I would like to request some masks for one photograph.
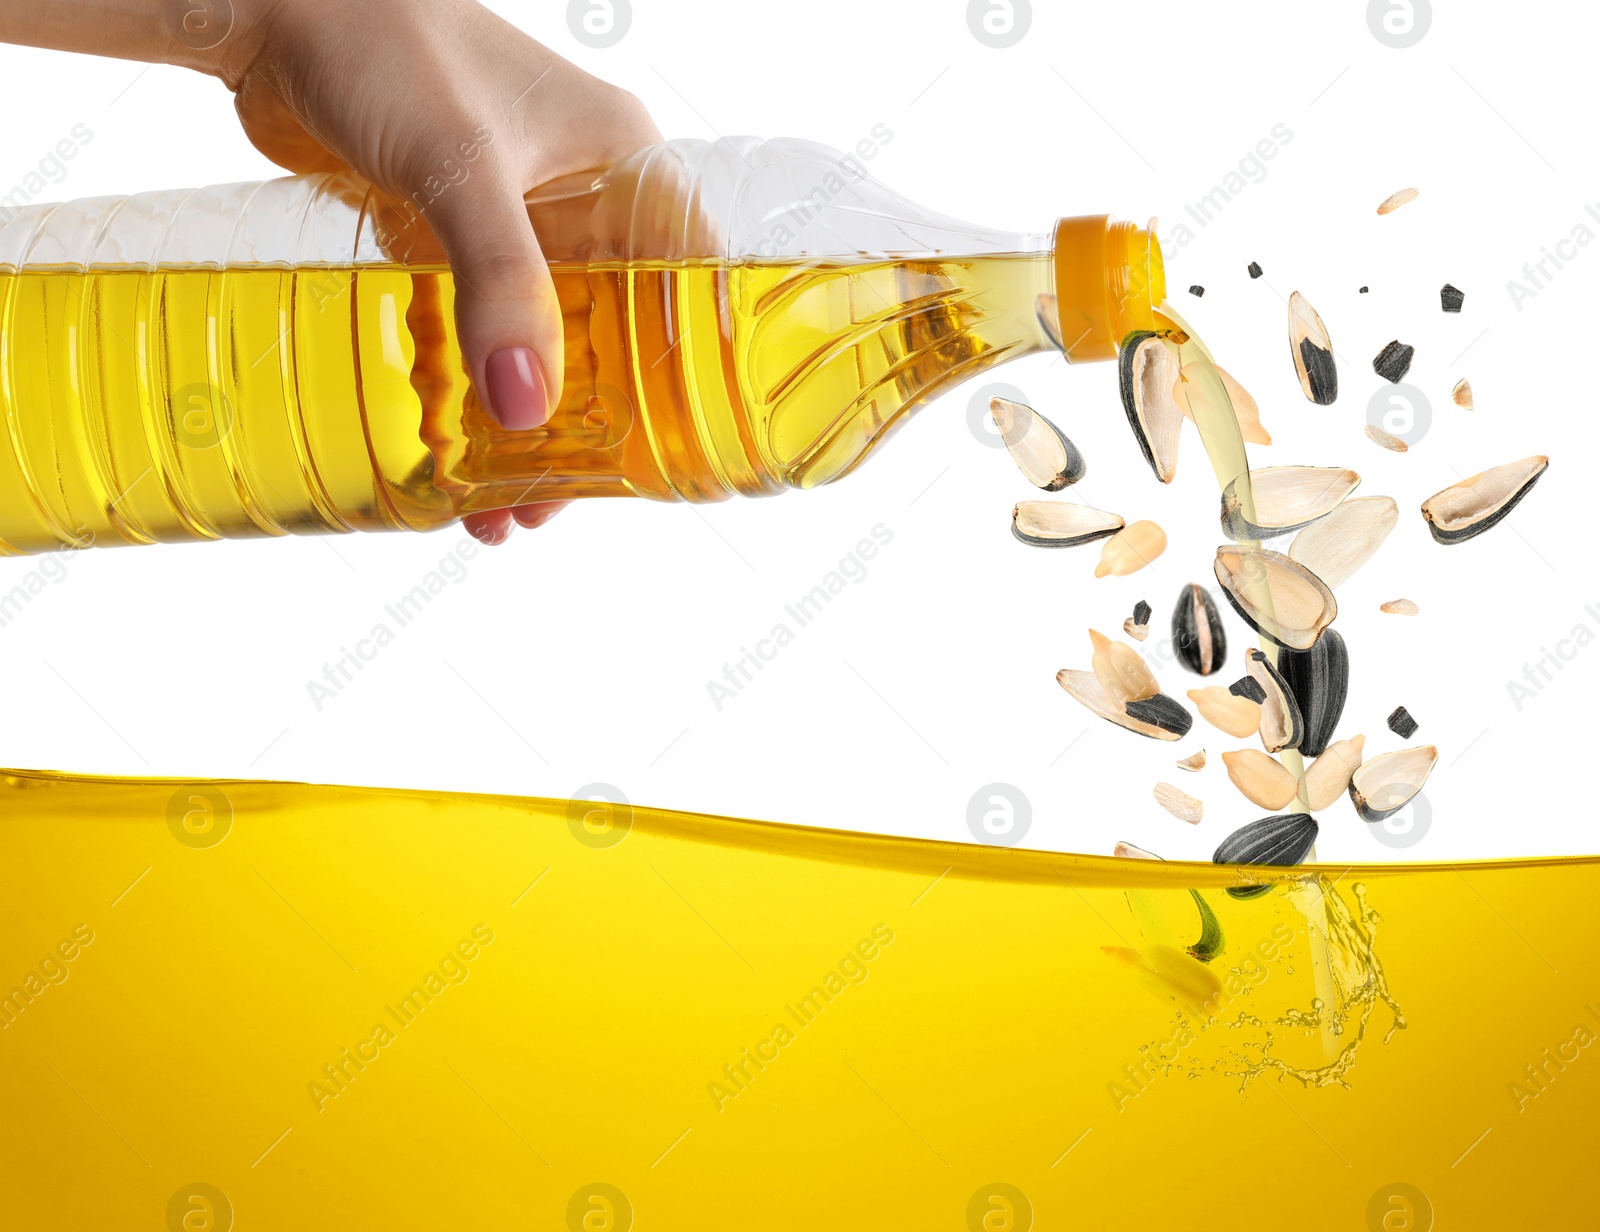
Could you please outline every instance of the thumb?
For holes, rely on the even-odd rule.
[[[499,169],[485,166],[446,190],[429,211],[429,220],[451,265],[456,290],[455,311],[464,360],[481,402],[504,429],[523,430],[543,425],[561,396],[564,366],[561,313],[550,271],[530,223],[520,186]]]

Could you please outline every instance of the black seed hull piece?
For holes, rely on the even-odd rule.
[[[1262,684],[1263,697],[1267,697],[1270,688],[1277,693],[1283,714],[1286,740],[1277,747],[1267,746],[1269,752],[1275,753],[1285,749],[1298,750],[1302,747],[1305,729],[1305,724],[1298,701],[1281,673],[1268,656],[1262,650],[1250,649],[1249,656],[1252,674],[1258,669],[1267,679],[1267,684]]]
[[[1239,828],[1222,841],[1213,855],[1213,862],[1219,864],[1282,866],[1292,866],[1303,862],[1314,844],[1319,832],[1319,825],[1311,815],[1302,812],[1267,817]]]
[[[1251,279],[1259,279],[1263,273],[1262,267],[1257,263],[1253,261],[1247,266],[1247,270]]]
[[[1219,671],[1226,661],[1227,645],[1225,630],[1215,603],[1205,588],[1197,584],[1189,584],[1183,588],[1171,619],[1171,632],[1177,657],[1184,667],[1198,675],[1209,676]],[[1200,624],[1204,621],[1209,640],[1209,659],[1204,653]]]
[[[1447,545],[1458,544],[1472,539],[1499,524],[1527,495],[1547,470],[1546,465],[1496,512],[1471,525],[1452,531],[1441,530],[1425,512],[1425,520],[1435,541]]]
[[[1447,283],[1440,290],[1442,311],[1446,313],[1460,313],[1464,302],[1464,292]]]
[[[1202,297],[1205,293],[1205,289],[1202,285],[1195,284],[1188,288],[1190,294],[1196,297]]]
[[[1346,701],[1349,677],[1348,649],[1341,635],[1330,626],[1309,650],[1280,649],[1278,660],[1278,669],[1300,708],[1305,725],[1300,751],[1308,757],[1320,756],[1332,741]]]
[[[1132,718],[1181,736],[1187,734],[1193,723],[1193,718],[1182,704],[1164,694],[1158,694],[1145,700],[1127,703],[1124,708],[1126,714]]]
[[[1367,294],[1369,291],[1369,287],[1364,285],[1365,286],[1360,287],[1358,293],[1363,294]]]
[[[1261,705],[1266,699],[1266,694],[1261,684],[1252,677],[1247,675],[1234,682],[1228,689],[1229,693],[1235,696],[1242,697]]]
[[[1409,371],[1415,351],[1414,347],[1395,340],[1385,346],[1375,358],[1373,362],[1373,369],[1381,377],[1393,383],[1399,383]]]
[[[1388,717],[1387,724],[1391,731],[1403,739],[1410,739],[1420,727],[1404,705],[1397,707]]]
[[[1337,370],[1331,349],[1318,348],[1308,337],[1299,343],[1300,356],[1305,369],[1310,398],[1316,405],[1330,405],[1337,399]]]
[[[1152,612],[1152,608],[1148,602],[1141,600],[1136,605],[1133,612],[1133,620],[1135,625],[1144,626],[1148,625]]]

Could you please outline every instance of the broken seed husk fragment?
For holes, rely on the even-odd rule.
[[[1263,272],[1262,267],[1256,262],[1252,261],[1247,267],[1247,272],[1252,280],[1261,278]]]
[[[1446,282],[1440,291],[1442,311],[1446,313],[1460,313],[1464,302],[1464,292],[1450,284]]]
[[[1178,768],[1191,772],[1198,772],[1204,768],[1207,760],[1206,751],[1202,749],[1176,762]]]
[[[1059,324],[1058,303],[1055,294],[1041,293],[1036,297],[1035,304],[1036,314],[1040,327],[1050,341],[1057,349],[1065,351]]]
[[[1398,523],[1399,507],[1391,497],[1375,496],[1347,500],[1325,518],[1299,532],[1289,547],[1290,558],[1308,569],[1331,588],[1341,585],[1375,553]]]
[[[1095,570],[1096,577],[1129,575],[1150,564],[1164,552],[1167,546],[1167,537],[1161,527],[1153,521],[1144,520],[1131,524],[1118,532],[1106,542]]]
[[[1120,840],[1113,849],[1113,856],[1119,858],[1126,858],[1152,860],[1162,860],[1163,858],[1135,845]]]
[[[1380,611],[1389,614],[1412,616],[1418,615],[1420,610],[1416,603],[1408,599],[1398,599],[1386,602],[1380,605]]]
[[[1167,697],[1170,707],[1157,708],[1155,712],[1170,726],[1133,715],[1130,711],[1115,703],[1104,691],[1093,672],[1064,669],[1057,673],[1057,683],[1072,697],[1098,716],[1123,728],[1151,738],[1170,741],[1178,739],[1187,732],[1193,721],[1180,704]],[[1163,695],[1131,704],[1148,712]]]
[[[1420,726],[1404,705],[1398,706],[1388,717],[1387,722],[1389,729],[1403,739],[1410,739]]]
[[[1261,721],[1262,707],[1250,698],[1238,696],[1219,686],[1209,686],[1204,688],[1189,690],[1187,695],[1195,705],[1202,719],[1222,731],[1237,738],[1243,738],[1257,733]]]
[[[1304,812],[1267,817],[1243,826],[1223,840],[1213,855],[1213,863],[1224,865],[1291,866],[1302,862],[1313,848],[1319,828],[1314,818]],[[1270,891],[1270,884],[1228,887],[1229,896],[1240,899],[1255,898]]]
[[[1405,188],[1393,194],[1384,200],[1377,208],[1377,212],[1380,216],[1389,214],[1403,205],[1419,197],[1419,190],[1415,188]]]
[[[1471,539],[1498,524],[1523,498],[1548,468],[1548,456],[1532,456],[1482,472],[1440,491],[1423,502],[1421,511],[1435,540],[1443,544],[1455,544]]]
[[[1208,365],[1221,381],[1233,410],[1243,440],[1249,444],[1272,445],[1272,437],[1260,422],[1258,402],[1231,375],[1218,365]],[[1183,414],[1192,421],[1193,415],[1186,388],[1194,380],[1199,364],[1184,365],[1173,391],[1173,397]]]
[[[1081,454],[1069,439],[1045,416],[1025,404],[994,396],[989,403],[990,414],[1013,460],[1030,483],[1045,491],[1058,491],[1079,481],[1086,473],[1086,465]]]
[[[1309,649],[1337,614],[1337,604],[1331,591],[1316,575],[1286,555],[1264,548],[1237,545],[1218,547],[1214,571],[1228,601],[1252,629],[1280,645],[1295,649]],[[1258,602],[1263,598],[1270,598],[1270,607]]]
[[[1143,599],[1136,603],[1133,613],[1133,619],[1136,624],[1147,625],[1153,612],[1151,605]]]
[[[1250,675],[1241,678],[1228,687],[1229,693],[1235,696],[1246,698],[1259,704],[1263,703],[1266,699],[1266,694],[1261,684]]]
[[[1363,763],[1351,774],[1348,793],[1359,815],[1367,822],[1381,821],[1403,808],[1422,789],[1437,759],[1437,749],[1433,746],[1421,746],[1388,753]]]
[[[1283,676],[1263,651],[1252,648],[1247,657],[1247,671],[1263,692],[1258,733],[1268,754],[1300,748],[1305,732],[1305,722],[1299,705]]]
[[[1320,755],[1332,740],[1346,700],[1349,676],[1349,663],[1347,645],[1337,629],[1328,628],[1310,649],[1302,651],[1289,648],[1280,648],[1276,667],[1298,705],[1304,724],[1304,730],[1298,748],[1303,755],[1313,757]]]
[[[1176,818],[1190,824],[1197,824],[1202,820],[1203,810],[1203,803],[1169,784],[1162,782],[1156,785],[1153,794],[1157,803]]]
[[[1305,396],[1316,405],[1330,405],[1337,398],[1337,372],[1330,338],[1318,314],[1297,290],[1290,297],[1288,331],[1294,365]]]
[[[1367,294],[1369,291],[1369,286],[1364,285],[1359,288],[1358,294]]]
[[[1338,798],[1346,793],[1351,775],[1363,762],[1364,735],[1356,736],[1331,744],[1312,764],[1306,772],[1305,779],[1309,806],[1315,812],[1331,807]]]
[[[1361,482],[1360,476],[1352,470],[1336,467],[1280,466],[1251,471],[1229,483],[1221,497],[1221,519],[1224,533],[1236,540],[1257,541],[1295,531],[1331,513]],[[1247,480],[1254,504],[1254,520],[1246,515],[1240,479]]]
[[[1151,698],[1128,702],[1124,709],[1128,718],[1151,726],[1160,730],[1164,739],[1176,739],[1186,735],[1192,726],[1193,718],[1181,704],[1169,696],[1159,693]]]
[[[1297,796],[1298,784],[1294,775],[1274,757],[1255,749],[1244,749],[1221,754],[1229,777],[1242,795],[1259,807],[1274,810],[1285,807]]]
[[[1222,668],[1226,658],[1226,636],[1218,611],[1208,592],[1199,584],[1189,584],[1183,588],[1173,614],[1171,628],[1175,651],[1181,663],[1191,671],[1203,677]]]
[[[1452,399],[1456,405],[1465,409],[1473,409],[1474,404],[1472,389],[1468,380],[1463,378],[1456,383],[1452,390]]]
[[[1406,442],[1392,435],[1375,425],[1368,424],[1365,430],[1365,435],[1376,444],[1383,448],[1393,452],[1402,453],[1408,452],[1409,446]]]
[[[1140,701],[1154,696],[1160,691],[1156,679],[1144,661],[1133,648],[1123,643],[1117,643],[1094,630],[1089,630],[1093,650],[1092,669],[1103,691],[1114,705],[1124,705],[1131,701]]]
[[[1205,289],[1202,285],[1194,284],[1188,288],[1190,294],[1196,297],[1204,297]]]
[[[1125,524],[1120,516],[1070,501],[1023,501],[1014,507],[1012,530],[1018,540],[1031,546],[1048,547],[1069,547],[1109,537],[1121,530]]]
[[[1134,618],[1130,617],[1124,620],[1123,626],[1125,634],[1139,641],[1144,641],[1148,636],[1148,624],[1135,624]]]
[[[1125,338],[1119,354],[1119,382],[1123,408],[1146,460],[1160,482],[1169,484],[1175,475],[1183,413],[1172,395],[1180,370],[1178,347],[1163,335],[1148,331],[1135,331]]]
[[[1381,377],[1393,383],[1399,383],[1409,370],[1415,351],[1414,347],[1392,339],[1373,360],[1373,369]]]

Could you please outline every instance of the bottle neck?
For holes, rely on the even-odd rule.
[[[1072,363],[1115,359],[1122,341],[1131,331],[1155,329],[1155,310],[1166,296],[1164,263],[1158,240],[1150,230],[1105,216],[1062,218],[1055,229],[1053,248],[1054,292],[1060,330],[1059,345]]]

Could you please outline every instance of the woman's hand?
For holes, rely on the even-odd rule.
[[[423,216],[437,237],[454,271],[458,331],[468,371],[483,403],[504,427],[515,430],[540,426],[560,397],[564,364],[561,318],[553,282],[522,202],[525,192],[557,176],[599,166],[661,138],[638,99],[585,73],[471,0],[55,0],[50,5],[0,5],[0,40],[184,65],[219,76],[233,91],[245,134],[264,155],[294,173],[351,168],[392,196],[430,202]],[[501,543],[515,524],[539,526],[565,502],[548,502],[467,517],[467,528],[484,543]],[[465,142],[482,147],[467,176],[439,194],[436,186]]]

